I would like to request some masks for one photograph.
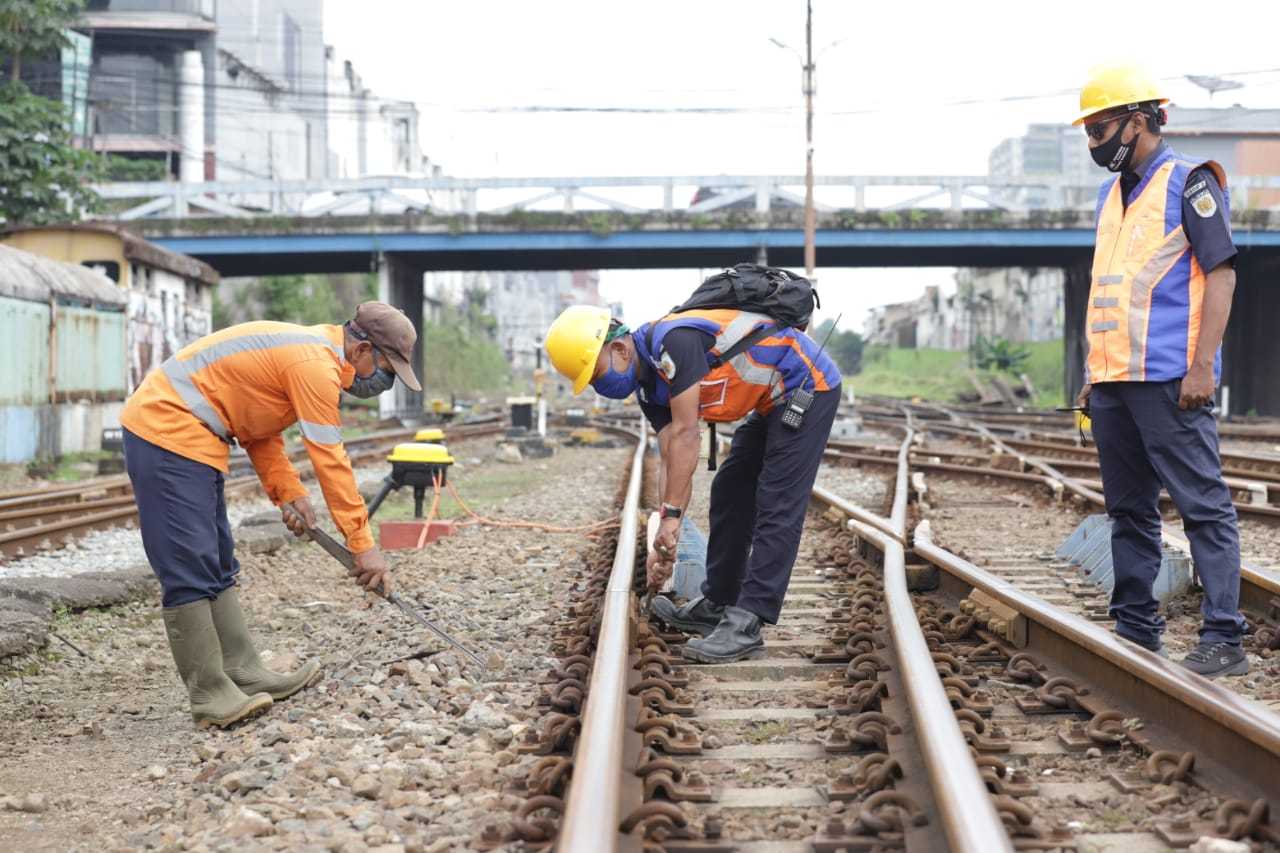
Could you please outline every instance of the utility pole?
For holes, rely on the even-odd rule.
[[[816,234],[816,215],[814,206],[813,127],[813,100],[815,92],[815,66],[813,58],[812,33],[812,0],[807,0],[806,33],[806,59],[803,72],[802,88],[805,99],[806,121],[806,164],[805,187],[804,232],[804,263],[807,277],[813,279],[816,258],[815,238]]]

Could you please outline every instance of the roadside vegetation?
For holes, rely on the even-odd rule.
[[[909,398],[917,397],[946,402],[958,402],[975,391],[969,376],[971,372],[981,380],[998,372],[1009,382],[1018,384],[1018,373],[1026,373],[1037,393],[1028,405],[1044,408],[1063,405],[1064,348],[1061,340],[1016,345],[1018,350],[1025,350],[1025,358],[1016,359],[1016,372],[981,369],[974,363],[969,352],[869,346],[862,352],[862,371],[848,379],[857,393]]]

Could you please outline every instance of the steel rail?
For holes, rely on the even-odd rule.
[[[1014,609],[1028,620],[1028,648],[1042,647],[1054,653],[1060,664],[1084,672],[1093,683],[1101,684],[1135,708],[1156,706],[1159,715],[1147,724],[1161,727],[1163,733],[1196,744],[1196,771],[1217,775],[1233,785],[1241,796],[1256,797],[1261,792],[1274,799],[1280,774],[1280,717],[1226,689],[1153,654],[1129,645],[1093,623],[1061,610],[934,544],[928,522],[923,522],[914,530],[912,551],[964,587],[979,590]],[[1233,763],[1210,770],[1208,766],[1224,758]]]
[[[884,606],[918,740],[945,835],[952,853],[991,853],[1014,850],[958,724],[919,623],[907,584],[904,546],[908,492],[908,461],[913,432],[909,424],[898,453],[893,506],[889,520],[873,517],[874,523],[863,523],[859,520],[870,514],[825,490],[814,489],[814,497],[856,518],[859,534],[883,554]],[[888,536],[882,528],[887,525],[894,533]]]
[[[556,848],[561,853],[602,853],[619,850],[622,824],[621,781],[624,769],[624,747],[632,593],[635,571],[638,517],[644,456],[647,442],[647,426],[641,418],[639,437],[632,461],[625,499],[621,510],[617,549],[601,609],[601,618],[596,649],[574,756],[574,766]]]
[[[108,493],[115,491],[131,492],[131,487],[127,476],[118,475],[110,477],[94,479],[78,484],[66,484],[52,487],[46,486],[37,488],[11,491],[0,495],[0,511],[16,510],[26,507],[36,507],[54,504],[73,504],[82,500],[84,494]]]
[[[112,497],[108,497],[14,510],[0,510],[0,526],[13,526],[14,522],[23,522],[33,527],[49,521],[62,520],[63,517],[94,512],[99,510],[131,505],[135,502],[131,493]]]
[[[17,556],[17,551],[21,549],[25,552],[25,546],[31,545],[37,546],[57,534],[65,534],[70,535],[83,529],[90,529],[101,525],[118,526],[119,522],[136,518],[137,514],[136,506],[130,506],[94,513],[85,516],[38,526],[28,526],[10,532],[0,533],[0,562]]]
[[[1106,503],[1103,494],[1064,474],[1041,459],[1016,452],[982,425],[969,422],[995,447],[1020,459],[1026,464],[1040,471],[1046,476],[1060,483],[1066,489],[1097,506],[1105,508]],[[1270,607],[1272,598],[1280,595],[1280,580],[1262,573],[1246,565],[1241,565],[1240,603],[1252,609],[1266,613]],[[1162,542],[1191,557],[1190,544],[1186,537],[1179,533],[1168,524],[1162,523]]]

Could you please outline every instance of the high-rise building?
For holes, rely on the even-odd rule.
[[[413,103],[379,98],[365,87],[349,62],[339,62],[323,41],[323,0],[89,0],[71,44],[59,57],[29,64],[23,75],[41,95],[65,101],[72,109],[74,133],[92,149],[163,164],[162,173],[184,181],[223,180],[274,180],[420,173],[426,170],[419,146],[417,109]],[[234,199],[239,204],[254,206],[259,198]]]
[[[1094,164],[1088,153],[1085,138],[1078,128],[1060,124],[1031,124],[1023,136],[1006,139],[994,148],[989,157],[988,174],[993,177],[1018,178],[1042,178],[1080,188],[1069,192],[1060,198],[1049,185],[1018,188],[998,193],[994,196],[998,202],[1028,208],[1042,208],[1054,206],[1077,206],[1087,203],[1096,196],[1096,187],[1106,172]]]

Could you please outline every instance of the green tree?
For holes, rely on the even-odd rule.
[[[22,82],[9,82],[0,87],[0,216],[6,223],[41,224],[75,218],[98,209],[101,201],[88,185],[102,177],[104,160],[93,152],[73,147],[65,111],[61,104],[32,94]]]
[[[827,319],[812,332],[812,338],[822,344],[825,340],[825,347],[844,375],[853,376],[861,371],[864,341],[861,335],[852,331],[834,331],[834,320]]]
[[[263,306],[261,319],[281,321],[309,325],[340,322],[344,313],[336,297],[332,283],[322,276],[290,275],[263,277],[253,290],[253,297]]]
[[[425,324],[423,331],[424,357],[423,380],[429,394],[446,397],[451,393],[491,392],[509,389],[511,380],[510,367],[501,348],[482,331],[470,329],[454,308],[446,308],[440,322]]]
[[[83,10],[84,0],[0,0],[0,58],[9,62],[10,80],[16,82],[20,80],[23,59],[51,55],[67,44],[66,32],[75,22]]]

